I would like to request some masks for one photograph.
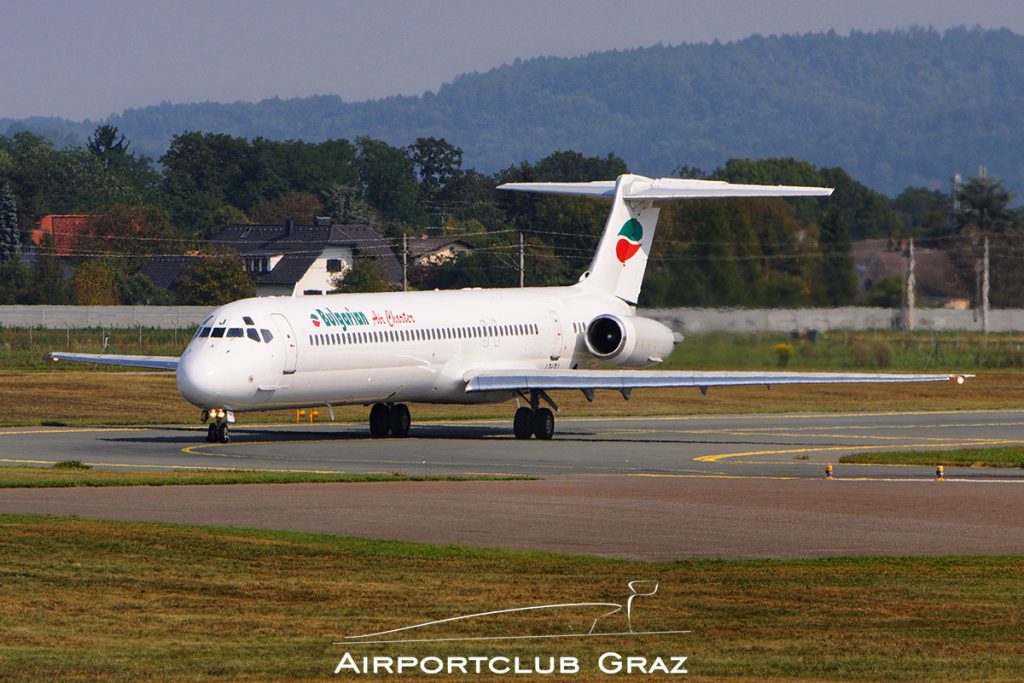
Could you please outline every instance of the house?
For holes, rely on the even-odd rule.
[[[423,237],[407,240],[408,255],[413,266],[436,266],[456,258],[461,254],[473,252],[474,246],[467,241],[456,237]]]
[[[352,267],[354,259],[364,257],[379,257],[386,280],[399,285],[402,280],[402,267],[390,246],[390,240],[383,238],[367,225],[338,225],[323,219],[312,225],[298,225],[290,221],[282,225],[230,225],[207,242],[219,250],[232,250],[241,256],[246,270],[255,283],[257,296],[324,294],[334,289],[334,279]],[[166,256],[149,258],[140,271],[160,286],[173,290],[197,256]]]
[[[914,247],[916,291],[922,302],[934,306],[959,307],[970,298],[970,293],[947,252],[935,249]],[[907,275],[909,244],[906,240],[871,239],[852,242],[852,254],[858,281],[858,295],[863,296],[876,284],[886,279],[893,278],[905,279]]]
[[[33,245],[38,248],[42,243],[45,235],[49,235],[52,239],[56,255],[64,257],[75,255],[75,243],[78,237],[87,230],[91,221],[95,219],[95,216],[74,214],[50,214],[42,217],[37,228],[32,231],[30,238]]]

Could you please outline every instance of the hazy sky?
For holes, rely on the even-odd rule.
[[[0,0],[0,117],[46,115],[94,119],[132,107],[168,102],[255,100],[334,93],[349,101],[433,90],[460,73],[485,70],[521,57],[578,55],[605,49],[737,39],[753,34],[870,30],[916,25],[943,28],[960,25],[1007,28],[1024,34],[1024,3],[1020,0],[645,0],[509,0],[505,2],[402,0],[291,0],[285,3],[262,0],[62,0]]]

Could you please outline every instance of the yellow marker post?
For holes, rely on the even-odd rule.
[[[297,410],[296,413],[296,423],[299,423],[306,415],[306,411],[304,410]]]
[[[942,465],[938,465],[936,469],[936,479],[941,482],[944,478],[944,469]]]
[[[308,419],[310,424],[312,424],[314,419],[319,417],[319,412],[316,410],[310,410],[308,414]]]
[[[825,471],[825,478],[828,479],[833,479],[833,468],[831,464],[830,464],[826,466]]]

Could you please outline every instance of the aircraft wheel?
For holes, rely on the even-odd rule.
[[[214,443],[218,440],[217,429],[217,425],[211,422],[208,426],[208,433],[207,431],[206,441],[210,443]]]
[[[370,412],[369,422],[371,435],[375,437],[382,437],[387,436],[391,428],[390,419],[390,411],[387,405],[382,403],[376,403],[372,408]]]
[[[221,443],[230,443],[230,438],[228,424],[223,422],[216,425],[216,440]]]
[[[521,407],[515,412],[513,424],[513,430],[516,439],[525,440],[530,438],[533,432],[532,425],[532,411],[526,407]]]
[[[390,428],[392,436],[400,438],[408,436],[411,423],[411,416],[408,407],[404,404],[396,404],[391,408],[390,415]]]
[[[545,440],[550,440],[554,432],[554,416],[551,410],[544,408],[540,408],[534,413],[532,421],[533,433],[538,439]]]

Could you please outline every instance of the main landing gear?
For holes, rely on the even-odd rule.
[[[538,407],[541,397],[553,407],[557,408],[548,395],[540,390],[531,390],[529,398],[530,407],[519,407],[514,415],[513,428],[515,439],[525,440],[533,436],[541,440],[550,440],[554,432],[554,413],[548,408]]]
[[[369,421],[371,435],[375,437],[384,437],[390,435],[396,437],[404,437],[408,436],[411,424],[411,417],[409,409],[405,404],[379,403],[373,405],[370,412]]]
[[[230,443],[230,436],[226,412],[223,410],[203,410],[201,414],[201,421],[206,422],[211,419],[213,420],[208,426],[206,441],[210,443]]]

